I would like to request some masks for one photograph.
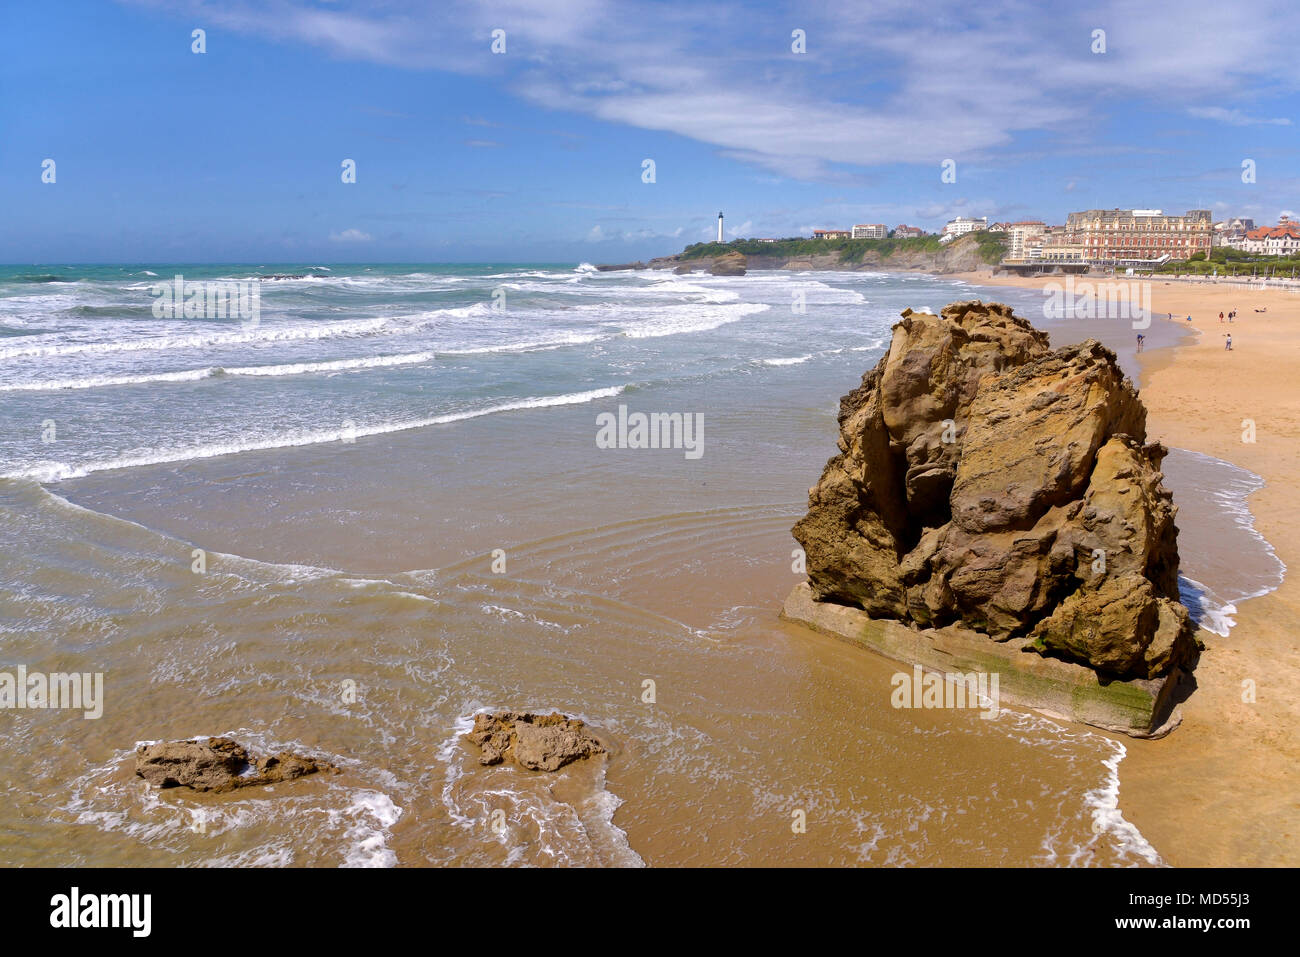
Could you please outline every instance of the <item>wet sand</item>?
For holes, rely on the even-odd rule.
[[[58,714],[24,725],[0,784],[13,798],[18,860],[70,860],[103,864],[543,864],[1096,865],[1239,862],[1228,851],[1211,859],[1218,827],[1243,842],[1268,833],[1215,805],[1196,818],[1198,796],[1222,794],[1225,773],[1261,821],[1271,812],[1258,795],[1293,793],[1260,780],[1238,742],[1217,743],[1224,722],[1204,695],[1206,745],[1181,731],[1152,747],[1008,710],[994,722],[963,712],[896,711],[890,704],[892,663],[775,619],[777,606],[794,580],[789,527],[804,509],[806,489],[833,448],[835,403],[875,361],[901,301],[946,302],[990,291],[929,287],[921,277],[878,285],[894,302],[852,307],[823,357],[796,358],[782,339],[769,346],[783,364],[653,384],[594,404],[530,410],[339,442],[99,472],[54,490],[94,512],[65,506],[30,482],[0,487],[0,525],[17,540],[0,551],[0,584],[39,572],[31,622],[10,640],[16,658],[53,671],[77,648],[112,675],[113,708],[69,749],[47,747]],[[134,740],[233,732],[256,750],[290,749],[322,754],[346,771],[285,801],[158,799],[136,786],[126,762]],[[466,714],[506,706],[575,712],[609,734],[618,751],[596,781],[579,768],[555,781],[481,767],[458,739]],[[709,455],[695,462],[675,450],[600,450],[593,442],[595,414],[626,402],[638,408],[707,410]],[[1054,344],[1112,335],[1126,370],[1138,370],[1130,327],[1099,320],[1052,329]],[[1163,353],[1181,363],[1185,326],[1156,324],[1144,353],[1151,368]],[[1037,322],[1033,292],[1005,290],[1022,314]],[[1189,566],[1220,544],[1204,519],[1195,524],[1203,542]],[[192,547],[207,549],[210,565],[201,577],[191,569]],[[507,811],[507,836],[486,827],[492,811]],[[357,681],[358,700],[340,704],[338,683]],[[1185,516],[1206,513],[1208,504],[1184,494]],[[1244,614],[1227,648],[1254,633]],[[190,830],[196,812],[211,813],[206,834]],[[792,831],[792,812],[807,811],[808,831]],[[500,574],[490,564],[497,547],[510,557]],[[642,700],[645,679],[658,683],[655,703]],[[59,793],[32,789],[31,781],[58,783]],[[763,275],[738,280],[753,296]],[[683,356],[709,347],[690,339]]]
[[[1296,647],[1300,629],[1300,590],[1290,575],[1275,592],[1240,603],[1237,624],[1227,639],[1201,632],[1206,648],[1196,672],[1196,692],[1185,702],[1183,726],[1163,740],[1127,742],[1128,755],[1121,767],[1121,802],[1126,814],[1174,866],[1294,866],[1300,858],[1300,660]],[[1289,290],[1246,288],[1239,284],[1157,280],[1151,283],[1151,306],[1158,326],[1172,312],[1177,325],[1199,332],[1176,347],[1146,352],[1141,362],[1140,391],[1149,411],[1148,434],[1168,445],[1216,456],[1259,474],[1268,483],[1248,500],[1259,530],[1290,569],[1300,568],[1300,506],[1293,492],[1300,476],[1300,295]],[[973,274],[962,278],[977,284],[1039,288],[1051,279],[992,278]],[[1131,347],[1132,330],[1115,331],[1119,346]],[[1220,323],[1217,314],[1235,309],[1240,314],[1233,324]],[[1255,442],[1242,441],[1247,419],[1254,421]],[[1223,334],[1231,331],[1234,350],[1225,350]]]

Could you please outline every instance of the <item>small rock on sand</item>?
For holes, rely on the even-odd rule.
[[[531,770],[554,771],[575,760],[607,752],[605,748],[583,721],[556,712],[548,715],[509,711],[476,714],[473,729],[464,737],[483,751],[479,762],[486,766],[501,763],[508,754],[521,767]]]
[[[320,772],[337,773],[338,769],[329,763],[287,752],[258,758],[232,739],[218,737],[203,741],[195,740],[164,742],[138,746],[136,754],[136,775],[161,788],[188,787],[194,790],[219,793],[246,787],[273,784]]]

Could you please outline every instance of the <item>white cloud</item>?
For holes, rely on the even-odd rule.
[[[339,232],[332,232],[329,237],[332,242],[371,242],[373,237],[369,234],[354,228],[350,228]]]
[[[1227,109],[1220,107],[1191,107],[1186,111],[1192,116],[1197,118],[1220,121],[1233,126],[1268,125],[1290,126],[1293,122],[1288,118],[1258,118],[1248,116],[1238,109]]]
[[[657,5],[652,16],[633,0],[502,0],[491,5],[360,3],[347,10],[324,10],[303,0],[227,0],[221,4],[189,0],[187,12],[206,21],[263,38],[315,45],[336,56],[411,69],[432,69],[497,77],[508,89],[534,104],[644,129],[669,132],[715,146],[723,155],[793,179],[862,183],[852,170],[899,163],[938,166],[945,157],[967,162],[1005,150],[1023,130],[1047,132],[1056,155],[1070,154],[1105,121],[1104,111],[1117,102],[1144,103],[1234,125],[1288,125],[1286,118],[1255,119],[1238,104],[1255,104],[1261,91],[1280,96],[1300,89],[1300,74],[1287,68],[1300,31],[1287,0],[1257,0],[1248,13],[1217,0],[1152,0],[1139,6],[1114,0],[1090,8],[1009,0],[972,5],[966,0],[934,0],[920,15],[911,0],[833,0],[819,7],[795,5],[758,14],[736,0],[708,5],[680,2]],[[808,54],[791,54],[788,25],[794,15],[808,34]],[[488,53],[492,28],[506,29],[508,54]],[[1090,52],[1092,29],[1107,29],[1108,53]],[[159,7],[164,0],[133,0]]]

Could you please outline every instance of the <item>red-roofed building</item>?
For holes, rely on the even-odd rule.
[[[903,224],[901,224],[894,228],[893,234],[894,238],[916,238],[925,235],[925,231],[919,227],[915,227]]]
[[[1278,226],[1263,227],[1247,231],[1239,247],[1244,251],[1264,255],[1293,255],[1300,252],[1300,224],[1284,217]]]

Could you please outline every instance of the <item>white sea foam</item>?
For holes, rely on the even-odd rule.
[[[44,357],[89,354],[207,348],[235,345],[251,345],[363,335],[380,330],[392,321],[388,317],[363,320],[352,320],[306,326],[282,327],[263,325],[242,333],[200,334],[184,336],[165,335],[146,339],[130,339],[88,343],[68,343],[40,346],[22,346],[0,349],[0,359],[40,356]]]
[[[1128,752],[1122,743],[1097,735],[1093,736],[1107,743],[1112,750],[1111,756],[1102,762],[1108,773],[1103,783],[1085,794],[1085,803],[1092,811],[1094,833],[1107,833],[1119,846],[1120,853],[1133,855],[1150,865],[1163,865],[1164,861],[1156,850],[1133,824],[1125,819],[1119,808],[1120,779],[1118,767]]]
[[[770,305],[757,303],[735,303],[737,304],[703,306],[678,311],[641,322],[622,326],[622,334],[633,339],[653,338],[709,331],[769,310]]]
[[[1266,484],[1261,476],[1228,462],[1206,454],[1183,449],[1174,449],[1166,461],[1166,474],[1177,468],[1180,461],[1187,459],[1197,464],[1197,479],[1203,487],[1193,490],[1204,494],[1206,484],[1215,513],[1229,517],[1235,527],[1253,540],[1264,565],[1272,567],[1259,577],[1249,581],[1239,580],[1233,585],[1204,583],[1183,573],[1179,577],[1180,600],[1190,609],[1197,624],[1215,634],[1226,637],[1234,626],[1239,603],[1272,592],[1283,582],[1287,569],[1273,547],[1257,529],[1248,498]],[[1236,549],[1239,556],[1250,547],[1238,543]],[[1190,563],[1188,553],[1184,550],[1184,567]]]
[[[40,381],[28,383],[0,384],[0,391],[49,391],[192,381],[225,376],[277,377],[315,373],[344,371],[426,363],[436,359],[436,352],[429,351],[399,355],[247,367],[213,367],[172,372],[122,376],[104,376]]]
[[[1087,865],[1094,860],[1096,842],[1104,835],[1108,837],[1121,859],[1136,859],[1142,863],[1159,866],[1165,863],[1159,853],[1132,823],[1125,818],[1119,807],[1120,782],[1119,767],[1128,752],[1122,743],[1087,729],[1068,727],[1043,715],[1003,707],[993,725],[1006,731],[1014,738],[1028,745],[1051,749],[1056,744],[1072,750],[1081,744],[1089,755],[1099,745],[1109,753],[1101,762],[1105,772],[1102,782],[1083,794],[1083,804],[1091,819],[1088,836],[1081,839],[1074,833],[1072,845],[1065,853],[1065,862],[1073,866]],[[1052,827],[1044,836],[1042,844],[1045,863],[1055,864],[1059,855],[1054,842],[1062,836],[1060,827]]]
[[[603,768],[594,778],[594,790],[571,805],[555,797],[551,788],[512,780],[510,768],[479,769],[477,774],[465,774],[462,738],[473,726],[473,713],[498,710],[473,702],[468,710],[472,713],[459,717],[435,756],[445,767],[441,797],[452,823],[465,830],[494,834],[496,842],[504,851],[505,865],[552,864],[576,866],[604,866],[642,867],[645,863],[628,842],[626,833],[612,821],[615,813],[623,801],[607,789]],[[502,813],[504,828],[490,829],[494,812]],[[552,708],[525,709],[547,713]],[[591,722],[585,715],[577,714],[580,719]]]
[[[147,455],[124,457],[81,464],[50,462],[41,462],[20,471],[5,473],[0,477],[32,479],[43,482],[54,482],[83,477],[95,472],[197,460],[240,453],[327,443],[452,423],[497,413],[584,403],[621,394],[627,386],[608,388],[555,396],[532,397],[465,412],[451,413],[423,419],[386,423],[343,430],[327,430],[293,433],[245,442],[225,442],[193,447],[161,450]]]
[[[439,350],[438,355],[455,356],[464,356],[548,350],[570,345],[579,345],[593,343],[605,337],[595,334],[567,333],[540,339],[532,339],[481,347],[449,348]]]
[[[343,863],[344,867],[395,867],[398,862],[396,853],[387,847],[387,839],[390,835],[390,828],[401,818],[402,811],[386,793],[369,790],[360,790],[354,793],[352,803],[341,812],[331,812],[331,817],[352,819],[344,835],[349,843]]]
[[[55,391],[69,389],[87,389],[114,386],[159,383],[196,381],[216,375],[220,370],[215,367],[210,368],[141,375],[115,376],[95,376],[76,379],[61,379],[22,383],[0,384],[0,391]]]

